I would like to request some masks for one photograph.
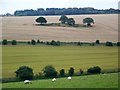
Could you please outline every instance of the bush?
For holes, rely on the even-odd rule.
[[[81,46],[81,42],[78,42],[78,46]]]
[[[66,70],[62,69],[60,71],[60,76],[63,77],[65,76],[65,71]]]
[[[36,41],[35,40],[31,40],[31,43],[32,45],[36,45]]]
[[[40,40],[37,40],[38,45],[40,42]]]
[[[30,44],[30,41],[28,41],[28,44]]]
[[[80,72],[80,74],[81,76],[84,72],[81,68],[79,72]]]
[[[7,45],[8,43],[8,41],[7,40],[3,40],[2,43],[3,45]]]
[[[17,41],[15,40],[13,40],[12,43],[12,45],[17,45]]]
[[[120,42],[117,42],[117,46],[120,46]]]
[[[106,42],[106,46],[113,46],[113,43],[111,42]]]
[[[68,72],[69,76],[73,76],[74,74],[74,69],[75,68],[71,67]]]
[[[100,41],[98,40],[96,40],[96,44],[100,44]]]
[[[60,41],[57,41],[56,44],[58,46],[60,46],[61,42],[60,44]]]
[[[33,69],[27,66],[23,66],[19,67],[19,68],[16,72],[15,70],[16,76],[17,77],[22,80],[27,80],[25,79],[31,80],[33,77]]]
[[[57,72],[53,66],[52,65],[48,65],[44,67],[42,71],[43,71],[43,72],[46,77],[53,78],[57,76]]]
[[[52,45],[56,45],[56,43],[53,39],[50,44]]]
[[[87,73],[90,74],[96,74],[101,73],[101,68],[98,66],[94,66],[96,67],[92,67],[87,70]]]

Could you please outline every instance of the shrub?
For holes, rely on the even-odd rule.
[[[30,41],[28,41],[28,44],[30,44]]]
[[[12,40],[12,45],[17,45],[17,41],[16,40]]]
[[[113,46],[113,43],[111,42],[106,42],[106,46]]]
[[[32,45],[36,45],[36,41],[35,40],[31,40],[31,43]]]
[[[52,65],[48,65],[44,67],[42,71],[43,71],[43,72],[46,77],[53,78],[57,76],[57,72],[53,66]]]
[[[80,74],[81,76],[84,72],[81,68],[79,72],[80,72]]]
[[[117,42],[117,46],[120,46],[120,42]]]
[[[69,76],[73,76],[74,74],[74,69],[75,68],[71,67],[68,72]]]
[[[16,76],[17,77],[20,79],[25,80],[27,79],[30,80],[33,78],[33,69],[27,66],[23,66],[19,67],[19,68],[16,72],[15,70]]]
[[[96,44],[100,44],[100,41],[98,40],[96,40]]]
[[[62,69],[60,71],[60,76],[63,77],[65,76],[65,71],[66,70]]]
[[[87,70],[87,73],[90,74],[94,74],[101,73],[101,68],[98,66],[94,66],[96,67],[92,67]]]
[[[8,43],[8,41],[7,40],[3,40],[2,43],[3,45],[7,45]]]

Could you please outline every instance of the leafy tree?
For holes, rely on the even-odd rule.
[[[16,77],[17,77],[22,80],[24,80],[28,79],[28,80],[32,79],[34,74],[33,73],[33,69],[27,66],[20,66],[22,67],[18,67],[20,68],[15,71],[16,75]]]
[[[36,44],[36,41],[35,40],[31,40],[31,44],[34,45]]]
[[[17,41],[16,40],[12,40],[12,45],[17,45]]]
[[[37,43],[40,43],[40,40],[37,40]]]
[[[8,43],[8,41],[7,40],[3,40],[2,43],[3,45],[7,45]]]
[[[59,20],[59,22],[60,20],[62,24],[64,24],[68,21],[68,17],[64,15],[62,15]]]
[[[100,44],[100,41],[98,40],[96,40],[96,44]]]
[[[47,21],[44,17],[40,17],[36,19],[36,22],[39,23],[44,24],[42,23],[47,23]]]
[[[56,41],[52,40],[50,44],[52,45],[56,45]]]
[[[75,68],[71,67],[68,72],[69,76],[73,76],[74,74],[74,69]]]
[[[65,71],[66,70],[62,69],[60,71],[60,76],[63,77],[65,76]]]
[[[74,25],[75,24],[75,20],[73,18],[69,18],[67,21],[68,25]]]
[[[87,24],[87,26],[91,26],[91,22],[92,23],[94,24],[94,20],[91,18],[86,18],[84,19],[83,20],[83,24]]]
[[[90,74],[94,74],[101,73],[101,68],[98,66],[94,66],[96,67],[92,67],[87,70],[88,73]]]
[[[51,65],[48,65],[44,67],[42,71],[43,71],[43,72],[46,77],[53,78],[57,76],[57,72],[55,68]]]
[[[57,41],[56,44],[58,46],[62,45],[61,44],[60,41]]]

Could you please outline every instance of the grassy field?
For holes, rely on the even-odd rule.
[[[32,81],[33,83],[34,84],[26,85],[22,82],[9,83],[5,83],[3,84],[3,88],[118,88],[118,73],[114,73],[112,74],[103,74],[97,75],[81,76],[73,77],[71,81],[70,81],[65,78],[59,78],[55,81],[57,82],[52,82],[51,79],[42,80],[38,80]]]
[[[47,65],[53,65],[58,71],[61,69],[65,69],[66,73],[70,67],[74,67],[75,71],[75,72],[79,72],[79,70],[80,68],[84,70],[88,69],[90,67],[95,66],[99,66],[103,69],[111,69],[118,68],[118,47],[114,47],[96,46],[81,46],[83,47],[77,46],[62,46],[58,47],[50,46],[34,46],[30,45],[26,46],[24,45],[22,46],[19,45],[15,46],[3,46],[3,65],[3,78],[8,78],[15,77],[15,73],[14,72],[21,66],[26,65],[32,68],[33,68],[35,74],[39,72]]]

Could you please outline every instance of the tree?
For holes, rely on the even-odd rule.
[[[12,40],[12,45],[17,45],[17,41],[16,40]]]
[[[88,73],[90,74],[94,74],[101,73],[101,68],[98,66],[94,66],[96,67],[92,67],[87,70]]]
[[[8,41],[7,40],[3,40],[2,43],[3,45],[7,45],[8,43]]]
[[[36,19],[36,22],[39,23],[44,24],[42,23],[47,23],[47,21],[44,17],[40,17]]]
[[[64,24],[68,21],[68,17],[64,15],[62,15],[59,20],[59,22],[60,20],[62,24]]]
[[[74,25],[75,24],[75,20],[73,18],[69,18],[67,21],[68,25]]]
[[[15,73],[16,73],[16,77],[22,80],[27,80],[25,79],[31,80],[32,79],[34,74],[33,73],[33,69],[27,66],[20,66],[22,67],[18,67],[20,68],[16,70]]]
[[[35,40],[31,40],[31,44],[34,45],[36,44],[36,41]]]
[[[65,76],[65,71],[66,70],[62,69],[60,71],[60,76],[63,77]]]
[[[71,67],[68,72],[69,76],[73,76],[74,74],[74,69],[75,68]]]
[[[50,44],[55,46],[56,45],[56,41],[52,40]]]
[[[44,67],[42,71],[43,71],[43,72],[46,77],[53,78],[57,76],[57,72],[55,68],[51,65],[48,65]]]
[[[78,42],[77,45],[80,46],[81,46],[81,42]]]
[[[87,26],[91,26],[91,22],[92,23],[94,24],[94,20],[91,18],[86,18],[84,19],[83,20],[83,24],[87,24]]]
[[[117,42],[117,46],[120,46],[120,42]]]
[[[96,44],[100,44],[100,41],[98,40],[96,40]]]
[[[106,42],[106,46],[113,46],[113,43],[111,42]]]

